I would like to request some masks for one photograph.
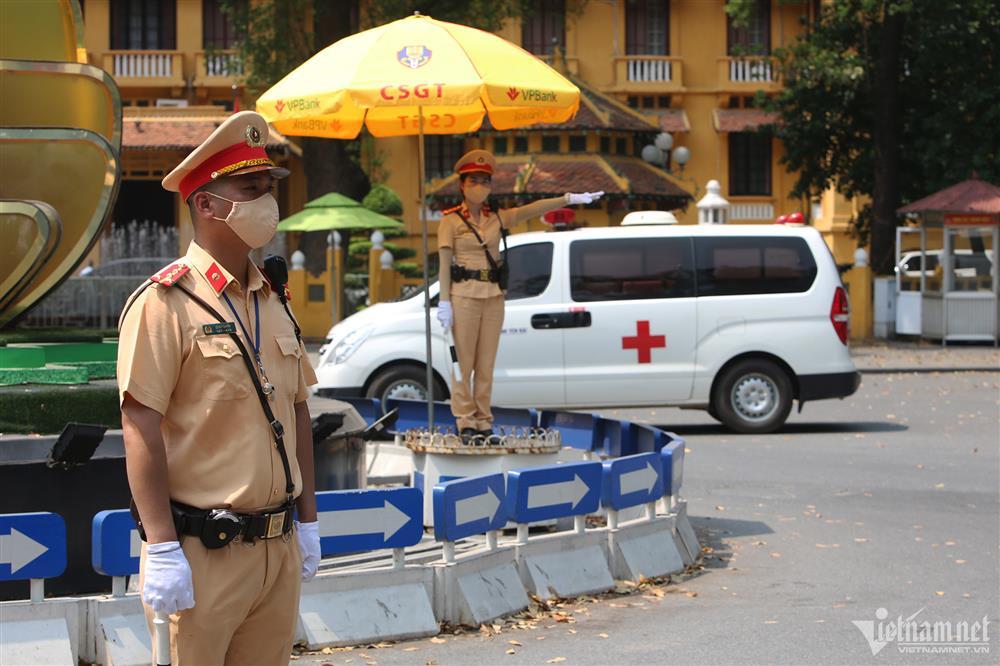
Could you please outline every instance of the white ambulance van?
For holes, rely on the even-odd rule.
[[[779,225],[641,225],[516,234],[509,237],[510,278],[504,326],[495,371],[493,403],[502,406],[570,409],[657,406],[703,409],[735,431],[753,433],[776,431],[785,422],[793,403],[853,395],[861,382],[848,350],[848,301],[832,256],[817,230],[810,227]],[[334,326],[319,358],[317,392],[325,397],[360,396],[426,399],[423,293],[405,300],[372,306]],[[443,331],[432,312],[434,399],[447,399],[451,379]],[[432,307],[437,305],[437,284],[431,286]]]

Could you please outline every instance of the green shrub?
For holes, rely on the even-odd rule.
[[[400,197],[390,188],[384,185],[375,185],[364,198],[362,201],[362,205],[375,212],[388,216],[402,215],[403,207]]]

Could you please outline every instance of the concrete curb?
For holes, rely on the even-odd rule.
[[[972,366],[970,367],[911,367],[889,368],[859,368],[858,371],[862,374],[920,374],[943,373],[985,373],[1000,372],[1000,367]]]

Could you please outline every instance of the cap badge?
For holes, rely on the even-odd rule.
[[[257,127],[253,125],[248,125],[245,131],[246,144],[250,147],[260,147],[264,146],[264,142],[262,139],[261,133]]]
[[[422,45],[415,45],[413,46],[404,46],[401,50],[397,52],[397,59],[401,64],[414,70],[428,63],[432,55],[431,50]]]

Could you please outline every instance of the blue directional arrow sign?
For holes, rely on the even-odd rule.
[[[92,524],[92,565],[97,572],[109,576],[124,576],[139,573],[141,542],[135,522],[128,510],[105,510],[95,515]]]
[[[509,517],[518,523],[528,523],[554,519],[566,516],[583,515],[597,511],[601,494],[602,466],[599,461],[549,466],[508,472]]]
[[[602,502],[605,507],[617,510],[621,510],[629,507],[656,501],[663,496],[662,464],[659,453],[643,453],[603,462],[603,485]]]
[[[41,513],[0,514],[0,581],[49,578],[60,576],[65,570],[67,561],[66,548],[66,529],[64,519],[56,513]]]
[[[506,499],[504,478],[501,473],[484,476],[459,479],[436,485],[433,490],[434,532],[436,539],[440,541],[452,541],[502,528],[507,520],[504,504]]]
[[[423,535],[422,493],[418,488],[403,487],[384,489],[333,491],[316,493],[321,549],[323,555],[391,548],[401,548],[419,543]]]
[[[664,495],[671,496],[675,495],[679,492],[683,479],[684,455],[685,444],[683,439],[675,437],[672,441],[661,449],[660,453],[663,471],[664,485]]]

